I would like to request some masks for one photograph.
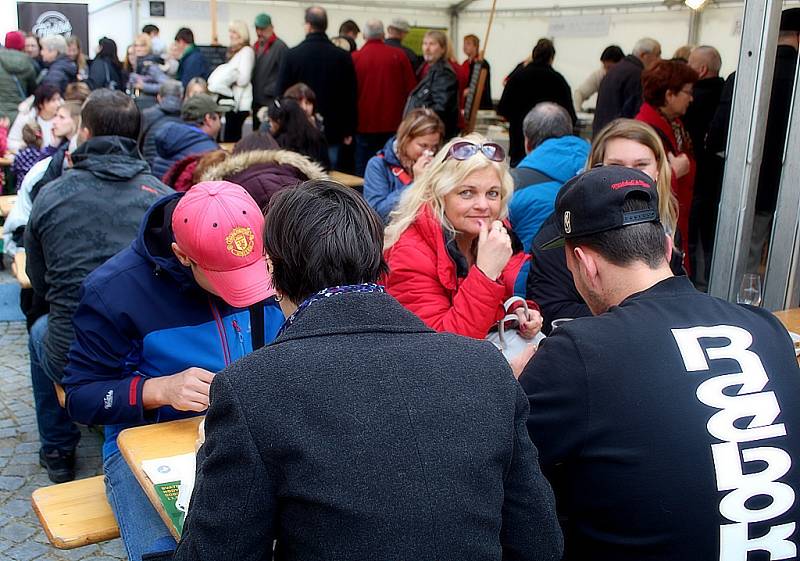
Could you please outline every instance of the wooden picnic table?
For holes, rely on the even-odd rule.
[[[4,217],[8,215],[15,203],[18,195],[0,195],[0,216]]]
[[[364,183],[363,177],[348,174],[343,172],[337,171],[331,171],[329,175],[331,179],[340,183],[346,186],[354,188],[362,187]]]
[[[226,151],[227,152],[232,153],[235,143],[230,142],[232,143],[221,143],[219,144],[220,148]]]
[[[783,324],[788,330],[796,333],[800,333],[800,307],[792,309],[774,312],[774,314]]]
[[[143,461],[195,452],[195,444],[198,437],[198,425],[204,417],[199,416],[193,418],[129,428],[121,432],[117,438],[117,444],[125,460],[168,529],[177,540],[180,536],[159,498],[152,483],[142,468]]]

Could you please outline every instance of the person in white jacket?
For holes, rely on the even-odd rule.
[[[249,44],[249,32],[246,22],[236,20],[229,24],[229,33],[230,45],[228,51],[228,61],[216,68],[208,78],[208,85],[209,91],[220,95],[220,105],[232,105],[232,109],[226,115],[222,142],[236,142],[242,138],[242,126],[249,114],[253,101],[253,93],[251,81],[255,60],[255,54],[253,49]]]

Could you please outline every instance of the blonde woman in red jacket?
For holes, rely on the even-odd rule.
[[[505,220],[513,186],[502,147],[477,134],[453,139],[437,154],[426,171],[404,195],[386,230],[385,255],[390,271],[385,282],[388,292],[433,329],[482,339],[504,314],[503,303],[512,296],[517,274],[529,257]],[[527,315],[522,307],[514,310],[520,320],[520,334],[531,339],[540,331],[541,317],[534,304]]]

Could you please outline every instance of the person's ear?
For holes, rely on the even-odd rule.
[[[533,148],[529,139],[526,136],[525,140],[524,145],[525,143],[525,150],[526,154],[528,154],[533,151]]]
[[[213,115],[209,113],[206,113],[204,117],[204,124],[207,128],[208,127],[213,125]]]
[[[191,261],[187,254],[179,247],[177,243],[173,242],[171,246],[173,253],[181,264],[186,267],[191,267]]]
[[[577,246],[572,249],[572,253],[577,267],[584,279],[586,283],[596,289],[599,285],[600,270],[598,266],[598,262],[595,254],[585,250],[581,247]]]

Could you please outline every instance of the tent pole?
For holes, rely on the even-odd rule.
[[[217,22],[217,0],[210,0],[210,5],[211,29],[211,45],[218,45],[219,43],[218,39]]]

